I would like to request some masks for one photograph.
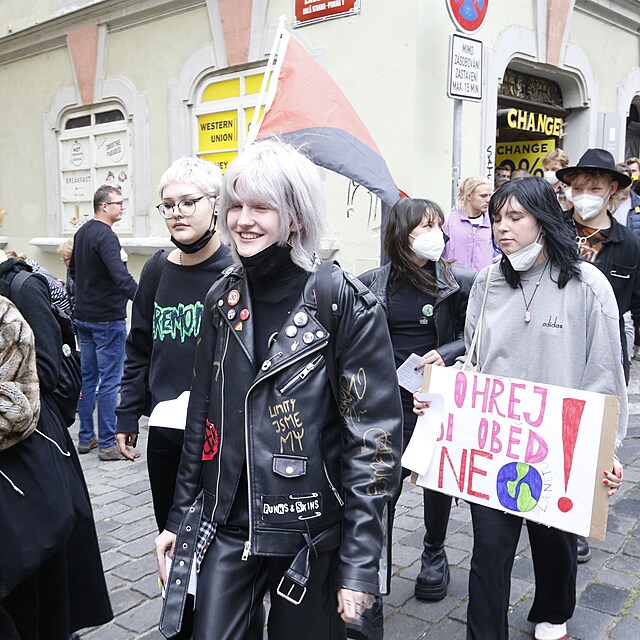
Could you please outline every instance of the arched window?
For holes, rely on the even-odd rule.
[[[194,114],[196,121],[195,144],[196,154],[204,159],[217,163],[224,172],[231,161],[244,146],[246,138],[262,83],[264,68],[255,68],[232,74],[227,74],[207,79],[203,84]]]
[[[133,193],[131,187],[132,165],[130,125],[122,108],[116,105],[101,105],[96,109],[70,112],[63,118],[62,127],[58,135],[62,205],[62,234],[73,234],[78,227],[93,216],[92,197],[97,188],[103,184],[113,184],[121,189],[125,205],[130,212],[134,212]],[[133,234],[133,215],[125,215],[113,228],[120,234]]]

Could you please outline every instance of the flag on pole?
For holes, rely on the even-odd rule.
[[[396,186],[380,151],[368,130],[337,84],[307,52],[284,25],[281,19],[250,128],[247,145],[256,140],[277,136],[303,152],[316,164],[345,176],[365,187],[380,198],[390,208],[403,195]],[[260,106],[265,104],[264,115],[260,122]]]

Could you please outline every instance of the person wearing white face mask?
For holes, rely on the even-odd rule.
[[[470,292],[465,330],[465,344],[469,350],[483,305],[479,354],[471,360],[483,373],[620,396],[621,404],[616,440],[616,449],[626,435],[627,395],[619,352],[610,346],[620,340],[616,302],[607,280],[599,270],[577,256],[572,232],[564,220],[554,193],[548,183],[537,178],[526,178],[505,185],[492,196],[489,208],[495,239],[502,253],[500,264],[480,272]],[[469,580],[469,600],[467,616],[467,640],[507,640],[511,572],[523,523],[517,515],[474,503],[471,507],[474,541]],[[567,638],[567,621],[573,616],[576,600],[577,548],[576,535],[527,520],[535,577],[535,593],[528,619],[535,624],[534,637],[538,640],[563,640]],[[601,478],[609,496],[613,495],[622,481],[622,467],[616,457]],[[419,414],[429,410],[416,399],[415,412]],[[488,295],[482,303],[488,278]]]
[[[631,178],[617,170],[613,157],[606,149],[587,149],[577,164],[557,171],[558,178],[571,186],[573,207],[571,212],[579,254],[583,259],[593,263],[604,273],[612,287],[617,302],[620,321],[621,354],[626,380],[628,384],[630,364],[623,316],[630,311],[634,325],[640,324],[640,238],[629,229],[618,222],[610,212],[615,210],[618,193],[631,184]],[[578,537],[578,561],[582,563],[590,559],[591,553],[586,538]]]
[[[402,198],[391,210],[384,234],[384,251],[390,263],[361,275],[360,280],[369,287],[386,309],[396,367],[400,366],[412,353],[422,355],[421,368],[426,364],[449,366],[464,352],[463,332],[467,300],[475,273],[441,258],[446,242],[441,228],[445,218],[438,204],[425,199]],[[424,489],[424,515],[425,533],[421,567],[415,587],[415,598],[436,601],[446,597],[449,579],[449,570],[444,545],[451,506],[451,497]],[[401,387],[400,391],[403,408],[403,443],[406,448],[416,423],[411,394]],[[403,478],[410,473],[403,469]]]
[[[620,318],[630,310],[635,323],[640,322],[640,238],[632,231],[618,222],[609,211],[615,210],[618,194],[631,184],[630,177],[616,169],[613,157],[608,151],[601,149],[588,149],[575,166],[570,166],[557,171],[558,178],[571,186],[574,207],[571,212],[579,253],[582,258],[593,263],[605,274],[613,289],[618,305]],[[624,329],[621,324],[623,361],[626,377],[628,382],[629,366]]]

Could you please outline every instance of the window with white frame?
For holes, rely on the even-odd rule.
[[[103,105],[98,109],[69,114],[64,120],[59,139],[62,205],[63,211],[61,232],[65,235],[72,234],[85,222],[93,216],[92,195],[100,185],[109,184],[120,188],[125,205],[129,211],[133,212],[131,181],[132,174],[131,157],[131,135],[130,126],[121,107],[115,105],[107,106]],[[133,216],[126,213],[123,218],[114,224],[114,231],[120,234],[133,234]]]
[[[201,94],[194,113],[196,117],[195,148],[199,157],[218,164],[224,173],[228,165],[244,146],[257,101],[264,73],[264,68],[246,70],[239,73],[210,78],[203,84]]]

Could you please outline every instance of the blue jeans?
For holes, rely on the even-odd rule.
[[[124,363],[125,351],[126,325],[125,320],[91,323],[75,320],[80,346],[82,381],[82,393],[78,406],[78,413],[80,418],[79,441],[84,443],[91,441],[95,433],[93,417],[97,394],[99,448],[107,448],[115,445],[116,409]]]

